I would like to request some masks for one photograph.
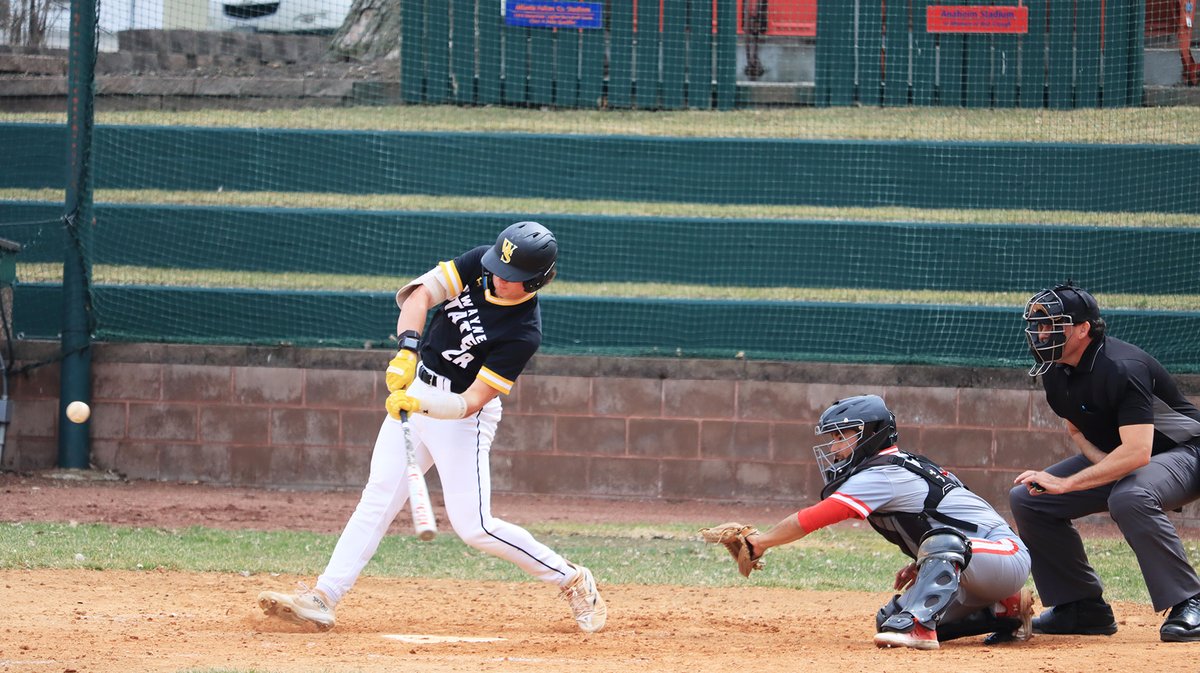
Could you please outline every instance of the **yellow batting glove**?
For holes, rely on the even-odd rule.
[[[411,413],[419,412],[421,408],[421,404],[419,400],[409,395],[403,390],[391,392],[385,403],[388,414],[394,419],[400,420],[400,411]]]
[[[385,380],[388,390],[393,393],[407,389],[414,379],[418,361],[417,353],[408,349],[400,349],[389,363],[385,375]]]

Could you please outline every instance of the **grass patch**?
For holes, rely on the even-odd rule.
[[[123,527],[100,524],[0,523],[0,569],[74,569],[149,571],[156,570],[253,574],[280,573],[316,576],[322,569],[337,540],[334,535],[279,531],[229,531],[196,527],[173,529]],[[528,526],[537,538],[567,556],[587,563],[605,584],[674,585],[693,587],[746,586],[722,547],[700,543],[693,528],[680,525],[615,525],[551,524]],[[765,570],[754,574],[748,585],[810,590],[887,591],[895,573],[908,559],[871,530],[860,527],[836,526],[770,552]],[[443,534],[430,543],[420,543],[410,536],[387,536],[365,570],[364,575],[405,578],[418,577],[503,581],[534,581],[510,564],[468,548],[452,534]],[[1104,580],[1109,599],[1140,602],[1149,601],[1136,559],[1126,543],[1120,538],[1089,538],[1086,542],[1093,563]],[[1197,540],[1185,539],[1185,547],[1195,562],[1199,558]]]
[[[468,132],[806,139],[1117,143],[1175,144],[1200,140],[1200,119],[1189,106],[1168,106],[1144,108],[1056,110],[929,108],[775,108],[726,111],[620,111],[519,109],[489,107],[425,106],[411,106],[286,110],[113,111],[96,113],[97,125],[172,125],[209,127]],[[66,114],[28,113],[2,113],[0,122],[66,123]]]

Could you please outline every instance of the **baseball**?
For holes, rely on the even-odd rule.
[[[66,415],[70,421],[78,424],[86,422],[90,415],[90,409],[89,405],[81,401],[73,401],[66,407]]]

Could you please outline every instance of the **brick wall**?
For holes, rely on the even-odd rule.
[[[835,398],[868,392],[882,395],[899,417],[902,448],[924,453],[956,472],[971,487],[1006,512],[1006,494],[1013,477],[1024,468],[1041,468],[1074,452],[1034,382],[1021,370],[657,359],[537,356],[509,396],[492,455],[493,488],[498,492],[577,495],[648,499],[794,503],[797,507],[816,500],[821,484],[812,453],[814,419]],[[298,488],[358,488],[365,482],[374,438],[383,417],[385,352],[132,344],[95,345],[91,459],[97,469],[116,471],[130,478]],[[10,380],[13,414],[0,469],[34,471],[54,467],[57,451],[59,367],[51,363]],[[54,358],[57,344],[19,342],[16,366]],[[1200,377],[1180,377],[1190,395],[1200,392]],[[1183,520],[1200,524],[1200,511],[1188,510]]]

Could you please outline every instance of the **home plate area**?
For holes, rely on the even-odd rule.
[[[1035,636],[1030,642],[985,648],[980,637],[953,641],[933,653],[873,646],[874,614],[891,593],[807,591],[759,586],[754,578],[726,587],[600,585],[609,607],[608,623],[600,633],[581,633],[555,588],[537,583],[363,576],[337,608],[337,627],[327,632],[264,617],[255,600],[261,589],[287,591],[308,577],[209,572],[2,569],[0,576],[6,618],[0,626],[0,672],[171,673],[201,670],[274,673],[361,673],[495,671],[527,673],[629,673],[635,669],[689,673],[728,673],[731,669],[796,673],[846,673],[909,670],[1074,672],[1096,670],[1147,673],[1178,670],[1195,645],[1158,642],[1157,626],[1161,619],[1146,605],[1115,603],[1121,630],[1112,637]]]
[[[478,643],[503,641],[506,638],[496,637],[462,636],[422,634],[384,634],[383,638],[407,643],[420,644],[445,643],[458,642]]]

